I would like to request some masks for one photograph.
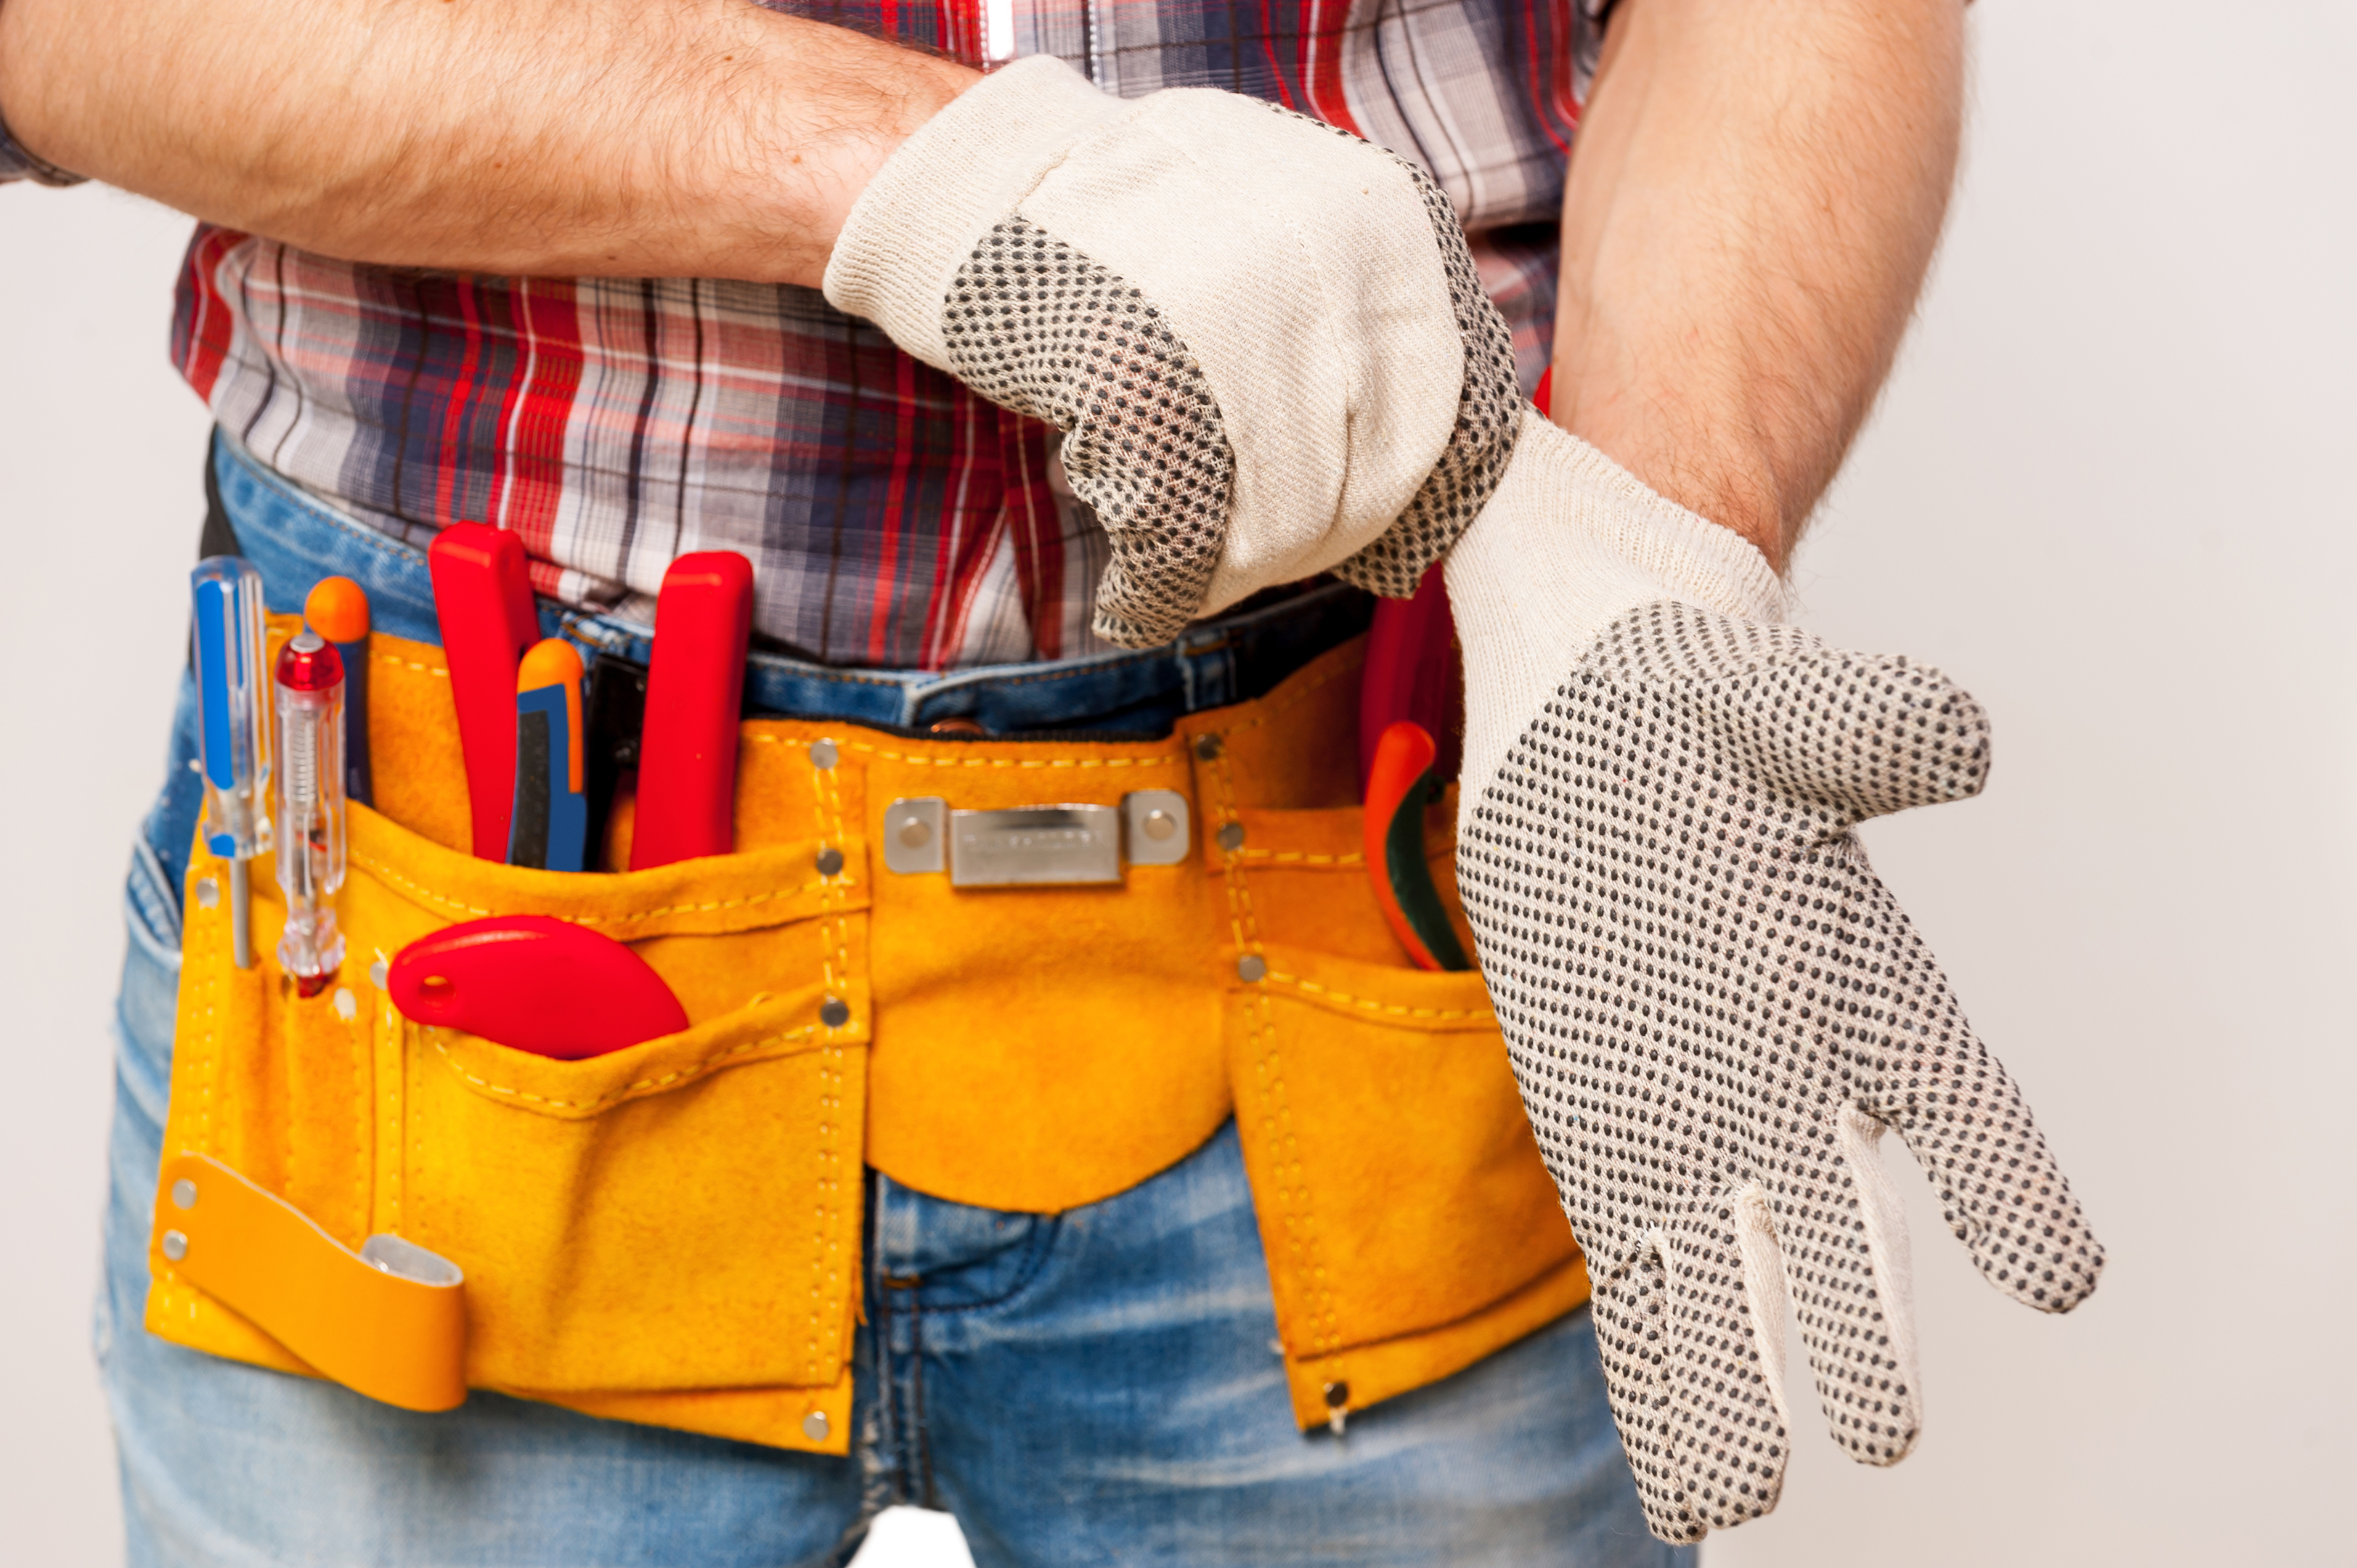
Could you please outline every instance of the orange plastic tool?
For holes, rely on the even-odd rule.
[[[1369,877],[1381,912],[1414,963],[1420,969],[1462,971],[1470,967],[1433,882],[1424,848],[1425,809],[1439,789],[1433,765],[1437,749],[1430,734],[1411,720],[1388,725],[1378,740],[1365,796],[1363,852]]]

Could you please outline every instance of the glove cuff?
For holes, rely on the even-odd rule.
[[[898,347],[940,370],[951,371],[941,317],[952,279],[988,228],[1012,209],[1083,133],[1135,107],[1096,88],[1054,57],[1032,56],[1005,68],[966,91],[909,136],[871,179],[847,216],[823,279],[823,295],[839,311],[874,322]]]
[[[1587,536],[1571,546],[1584,554],[1599,549],[1664,590],[1651,596],[1676,598],[1727,616],[1779,623],[1785,616],[1786,588],[1758,548],[1741,535],[1659,494],[1599,449],[1530,409],[1503,490],[1519,491],[1498,511],[1534,565],[1564,553],[1567,525]],[[1598,615],[1581,642],[1588,640],[1626,606],[1614,606]]]
[[[1745,538],[1659,495],[1598,449],[1527,408],[1511,461],[1492,498],[1447,560],[1447,580],[1465,658],[1467,720],[1459,816],[1476,804],[1509,748],[1611,620],[1637,605],[1671,598],[1753,621],[1779,622],[1784,612],[1785,588],[1762,554]]]

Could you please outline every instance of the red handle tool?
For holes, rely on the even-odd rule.
[[[748,559],[735,552],[703,552],[679,556],[667,570],[659,594],[640,752],[630,868],[640,870],[701,856],[726,854],[733,845],[734,795],[743,683],[753,608],[753,573]]]
[[[522,542],[514,533],[473,521],[445,527],[429,548],[429,568],[459,730],[469,801],[472,854],[498,863],[507,859],[515,768],[517,680],[520,657],[541,638]]]
[[[404,1017],[429,1025],[462,1030],[515,1049],[565,1060],[593,1057],[685,1029],[690,1020],[668,985],[635,951],[620,942],[578,925],[544,916],[511,916],[479,919],[449,927],[403,948],[389,965],[386,992]]]

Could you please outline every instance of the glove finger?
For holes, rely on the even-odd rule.
[[[2018,1088],[2003,1067],[1973,1034],[1936,963],[1888,890],[1869,875],[1863,900],[1865,916],[1851,961],[1863,970],[1862,1004],[1854,1009],[1861,1024],[1879,1024],[1867,1037],[1874,1047],[1861,1108],[1899,1131],[1939,1192],[1945,1219],[1989,1282],[2024,1304],[2050,1312],[2068,1312],[2093,1291],[2105,1257]]]
[[[1672,602],[1622,618],[1599,646],[1628,679],[1656,685],[1674,705],[1685,707],[1691,732],[1709,736],[1737,773],[1818,820],[1818,831],[1830,840],[1859,821],[1896,811],[1973,796],[1986,782],[1990,755],[1988,721],[1977,702],[1939,671],[1899,657],[1835,650],[1796,628],[1754,624]]]
[[[1650,1230],[1639,1256],[1598,1282],[1591,1306],[1610,1402],[1651,1530],[1666,1541],[1698,1541],[1710,1529],[1727,1529],[1773,1509],[1780,1493],[1789,1445],[1782,1385],[1783,1282],[1765,1195],[1757,1186],[1698,1204]]]
[[[1691,1509],[1710,1528],[1727,1529],[1772,1510],[1780,1493],[1789,1444],[1783,1386],[1784,1278],[1765,1192],[1755,1185],[1695,1206],[1651,1234],[1665,1273],[1668,1352],[1663,1366],[1668,1437]]]
[[[1690,1506],[1681,1465],[1674,1461],[1667,1369],[1670,1338],[1665,1271],[1660,1251],[1648,1247],[1636,1258],[1609,1272],[1592,1269],[1591,1312],[1608,1396],[1650,1530],[1663,1541],[1676,1542],[1700,1541],[1708,1528]]]
[[[1911,1262],[1903,1210],[1878,1157],[1883,1123],[1844,1104],[1821,1133],[1817,1160],[1779,1162],[1792,1176],[1780,1184],[1773,1202],[1776,1225],[1824,1417],[1836,1442],[1862,1464],[1892,1465],[1910,1452],[1921,1428],[1920,1380],[1911,1308]]]

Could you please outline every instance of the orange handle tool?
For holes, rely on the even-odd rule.
[[[1434,763],[1437,748],[1430,734],[1411,720],[1390,724],[1380,735],[1369,777],[1364,811],[1364,860],[1377,903],[1386,921],[1415,966],[1427,971],[1463,971],[1471,967],[1448,919],[1424,854],[1424,810],[1439,791]]]

